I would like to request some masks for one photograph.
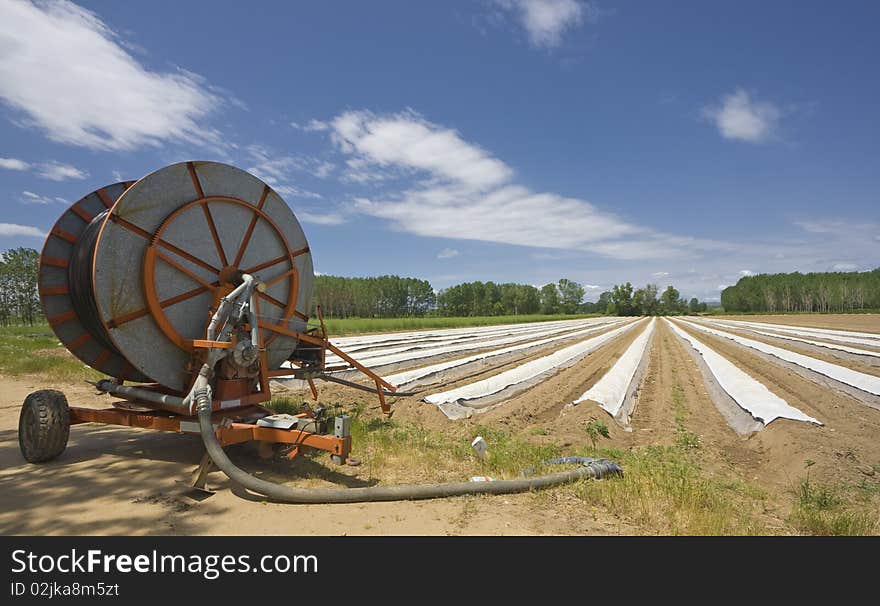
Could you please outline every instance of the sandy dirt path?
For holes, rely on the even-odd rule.
[[[23,461],[17,443],[17,424],[21,403],[30,391],[51,387],[64,389],[72,405],[97,406],[108,401],[96,398],[87,386],[53,385],[34,379],[0,379],[0,534],[103,534],[130,535],[171,534],[220,534],[337,535],[341,534],[414,535],[475,534],[501,535],[544,534],[612,534],[633,532],[626,524],[606,515],[546,516],[546,500],[564,497],[553,492],[495,497],[464,497],[431,501],[333,505],[281,505],[254,500],[239,490],[227,490],[229,484],[221,473],[213,473],[211,487],[219,490],[214,496],[200,502],[185,496],[181,480],[189,479],[203,451],[198,437],[88,424],[73,427],[68,448],[56,461],[34,466]],[[362,485],[357,468],[341,467],[335,478],[339,485]],[[237,463],[264,471],[253,455],[238,453]],[[316,464],[305,460],[302,465]]]

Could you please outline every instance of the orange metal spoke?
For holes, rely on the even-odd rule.
[[[156,250],[156,255],[165,262],[173,267],[173,268],[186,275],[206,288],[212,288],[211,284],[193,272],[181,265],[173,259],[159,250]]]
[[[271,296],[266,293],[262,292],[258,292],[258,297],[262,298],[276,306],[282,309],[286,308],[286,304]]]
[[[197,194],[198,198],[205,198],[204,193],[194,166],[193,162],[187,162],[187,168],[189,172],[195,190]]]
[[[222,264],[225,268],[228,264],[227,258],[219,237],[213,218],[207,203],[201,204],[207,222],[212,235],[217,252]]]
[[[272,266],[282,262],[291,258],[287,255],[283,255],[276,258],[262,263],[244,270],[243,269],[244,273],[252,274],[253,273]]]
[[[42,264],[62,268],[67,268],[69,264],[67,260],[58,258],[48,257],[42,257]]]
[[[114,202],[109,196],[103,188],[97,190],[97,194],[101,201],[108,210],[113,207]]]
[[[61,313],[54,316],[48,317],[47,320],[52,326],[59,324],[69,321],[76,318],[76,312],[73,310]]]
[[[163,247],[173,252],[179,256],[205,269],[219,274],[220,270],[213,266],[174,245],[160,238],[156,242]]]
[[[115,328],[125,323],[135,320],[148,314],[148,309],[144,308],[137,311],[126,314],[113,318],[109,321],[107,323],[108,328]]]
[[[203,286],[196,288],[181,294],[164,300],[159,303],[160,307],[163,308],[176,304],[194,297],[207,291],[214,287],[212,284],[211,288]]]
[[[153,235],[143,229],[116,215],[111,213],[109,216],[110,220],[122,227],[148,240],[152,240]]]
[[[78,204],[76,204],[69,209],[86,223],[90,223],[94,217],[88,212],[84,209]]]
[[[296,272],[296,268],[292,266],[292,268],[285,272],[269,280],[264,283],[266,287],[272,286],[274,284],[290,276]]]
[[[94,363],[95,367],[99,368],[105,364],[109,359],[112,355],[110,351],[105,349],[99,355],[96,359]]]
[[[246,231],[232,265],[237,267],[241,261],[246,250],[248,244],[259,218],[259,213],[255,212],[253,217]],[[257,209],[261,210],[265,202],[269,189],[268,185],[265,185],[261,197],[257,205]]]
[[[54,227],[51,232],[51,234],[60,238],[72,244],[76,243],[78,239],[76,235],[56,227]]]

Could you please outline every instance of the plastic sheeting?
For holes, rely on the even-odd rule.
[[[358,361],[368,367],[377,368],[394,364],[445,355],[461,353],[476,350],[502,346],[531,340],[537,337],[571,331],[576,327],[567,326],[538,333],[532,332],[488,340],[469,341],[464,343],[457,343],[424,349],[413,350],[387,355],[381,352],[373,356],[360,356]]]
[[[588,400],[598,402],[601,407],[613,416],[617,416],[624,402],[627,393],[644,355],[656,324],[656,319],[652,319],[646,328],[627,349],[607,373],[595,384],[578,398],[570,404],[575,405]]]
[[[880,378],[817,359],[744,337],[691,322],[685,321],[687,325],[707,333],[726,338],[745,346],[808,369],[860,390],[876,395],[880,395]]]
[[[346,352],[364,363],[375,364],[371,360],[377,357],[385,357],[395,354],[450,346],[462,346],[453,351],[463,351],[483,348],[476,343],[510,337],[517,337],[521,340],[552,334],[568,330],[572,331],[582,326],[608,323],[608,319],[591,319],[574,321],[543,323],[536,325],[521,325],[517,328],[500,331],[473,333],[463,333],[452,338],[442,338],[435,336],[429,339],[408,341],[392,343],[388,342],[355,346],[340,345],[336,340],[332,341]],[[327,364],[332,365],[343,362],[333,354],[327,356]],[[429,357],[415,354],[404,359]],[[507,343],[516,342],[515,338],[507,341]]]
[[[666,321],[676,334],[690,343],[702,356],[708,367],[722,389],[742,408],[759,421],[765,425],[779,418],[809,422],[822,425],[821,422],[790,405],[786,401],[772,393],[763,384],[751,377],[712,349],[667,319]]]
[[[629,330],[639,322],[627,324],[603,334],[585,340],[486,379],[451,390],[426,396],[423,400],[439,406],[447,415],[453,418],[466,415],[452,415],[444,408],[443,404],[459,404],[475,401],[501,392],[513,386],[524,384],[584,356]]]
[[[800,336],[809,336],[830,341],[880,347],[880,335],[871,335],[871,333],[863,333],[844,331],[836,331],[828,329],[817,329],[778,325],[774,324],[731,320],[716,320],[721,323],[740,326],[760,328],[767,330]]]
[[[494,357],[500,356],[586,335],[606,329],[618,322],[596,325],[580,330],[511,346],[439,363],[424,367],[406,371],[385,377],[388,382],[399,387],[411,387],[416,385],[426,378],[451,369]]]
[[[880,351],[876,351],[861,349],[823,341],[817,341],[789,334],[776,333],[749,327],[732,327],[719,322],[709,321],[709,324],[727,328],[741,328],[761,335],[798,342],[859,355],[871,356],[880,358]]]

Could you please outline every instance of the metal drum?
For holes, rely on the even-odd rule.
[[[194,367],[193,339],[203,339],[212,309],[238,283],[241,272],[255,275],[265,286],[258,295],[259,315],[269,370],[279,368],[297,346],[297,339],[265,327],[274,325],[300,332],[306,328],[314,274],[307,240],[289,205],[263,181],[237,168],[217,162],[186,162],[167,166],[139,180],[107,186],[75,203],[59,220],[46,242],[41,260],[40,294],[46,314],[59,339],[85,363],[111,376],[134,381],[152,380],[176,392],[187,390]]]

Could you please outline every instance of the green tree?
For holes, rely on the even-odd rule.
[[[559,292],[559,299],[562,312],[566,314],[572,314],[576,313],[583,299],[585,292],[584,288],[577,282],[563,278],[559,280],[557,287]]]
[[[546,314],[557,314],[560,310],[560,300],[558,291],[556,285],[551,283],[543,286],[540,291],[541,313]]]
[[[660,313],[664,315],[672,315],[680,313],[680,298],[679,291],[669,284],[660,297]]]

